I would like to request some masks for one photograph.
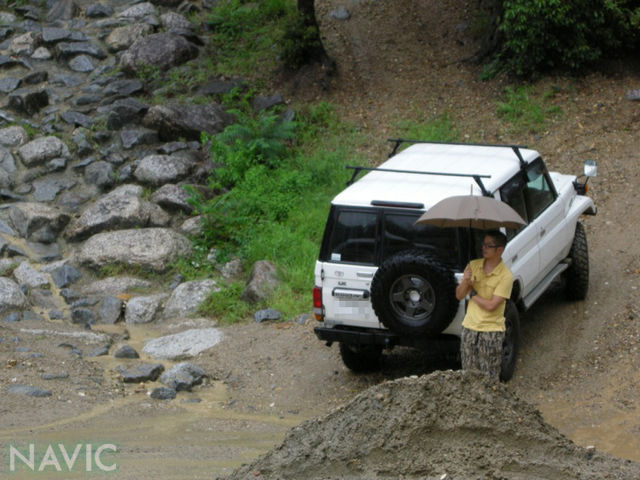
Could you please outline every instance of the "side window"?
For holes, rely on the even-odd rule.
[[[349,211],[340,211],[337,216],[333,231],[331,235],[329,251],[329,260],[335,262],[374,263],[375,256],[377,221],[377,213],[373,212]]]
[[[526,170],[526,178],[525,201],[528,214],[530,221],[538,217],[547,207],[553,203],[555,195],[551,187],[542,162],[538,160],[533,162]]]
[[[528,223],[529,219],[525,199],[525,191],[526,183],[523,173],[519,173],[508,181],[505,184],[500,190],[500,196],[501,200],[510,206]],[[526,225],[516,229],[506,229],[507,241],[511,240]]]

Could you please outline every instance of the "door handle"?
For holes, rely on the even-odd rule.
[[[546,230],[545,229],[541,229],[540,233],[540,237],[544,236],[546,234]]]
[[[517,254],[513,256],[511,260],[512,260],[512,263],[515,263],[516,262],[518,258],[518,254]]]

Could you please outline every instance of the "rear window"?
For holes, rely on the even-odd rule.
[[[332,207],[321,251],[320,260],[325,261],[377,265],[390,256],[402,251],[416,249],[436,256],[444,263],[454,266],[459,265],[459,248],[458,231],[454,228],[441,228],[425,225],[413,225],[422,212],[416,211],[381,209],[346,209],[342,207]]]

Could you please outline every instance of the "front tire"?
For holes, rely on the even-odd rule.
[[[345,366],[355,373],[379,370],[381,366],[382,354],[382,347],[375,345],[358,345],[339,342],[340,355]]]
[[[585,300],[588,291],[589,281],[589,268],[588,249],[586,235],[583,225],[578,221],[569,257],[571,263],[566,271],[565,280],[566,278],[565,293],[568,300]]]
[[[505,325],[506,329],[502,352],[502,360],[500,376],[501,381],[506,382],[510,380],[513,376],[515,369],[519,347],[520,326],[518,309],[512,301],[508,300],[505,307]]]

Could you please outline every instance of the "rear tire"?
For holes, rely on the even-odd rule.
[[[589,283],[589,268],[588,249],[586,235],[583,225],[578,221],[569,257],[571,263],[566,271],[565,280],[566,278],[565,291],[567,299],[572,300],[584,300],[587,295]]]
[[[340,342],[339,347],[342,360],[345,366],[354,372],[363,372],[379,370],[381,366],[382,352],[382,347],[375,345],[357,345]]]
[[[516,306],[512,301],[508,300],[505,307],[505,325],[506,329],[503,343],[502,360],[500,376],[501,381],[506,382],[510,380],[513,376],[515,369],[519,347],[520,326],[519,319],[519,313]]]

